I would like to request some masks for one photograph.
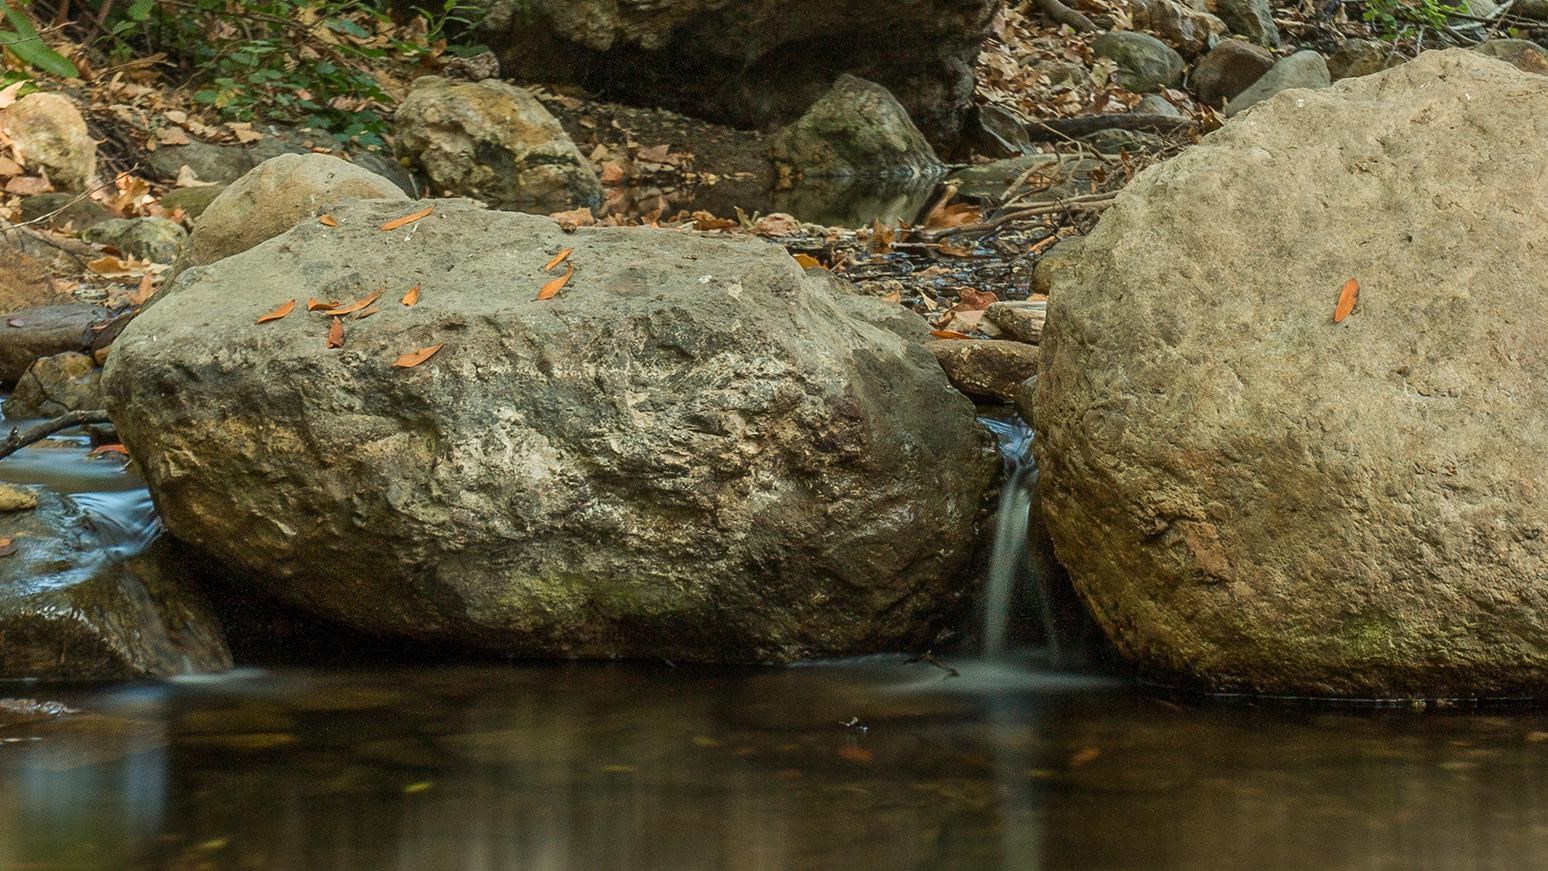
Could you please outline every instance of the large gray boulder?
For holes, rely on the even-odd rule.
[[[1148,671],[1222,690],[1375,696],[1540,694],[1548,674],[1548,367],[1548,274],[1535,267],[1533,252],[1548,250],[1548,215],[1530,205],[1548,197],[1548,81],[1469,51],[1430,52],[1395,69],[1266,102],[1179,156],[1140,174],[1054,278],[1036,391],[1037,449],[1048,529],[1076,586],[1120,651]],[[1335,305],[1350,278],[1361,287],[1353,314],[1335,324]]]
[[[1318,53],[1311,50],[1303,50],[1281,59],[1251,85],[1231,99],[1224,107],[1224,115],[1231,117],[1284,91],[1295,89],[1325,89],[1332,81],[1325,59]]]
[[[505,76],[523,81],[578,83],[618,100],[672,108],[684,113],[732,124],[770,129],[795,119],[844,72],[876,82],[900,96],[914,120],[938,146],[949,145],[961,128],[974,91],[974,65],[999,3],[995,0],[693,0],[667,2],[619,2],[615,0],[478,0],[473,4],[488,10],[479,36],[498,53]]]
[[[518,655],[768,661],[906,647],[922,642],[962,595],[978,503],[996,465],[972,410],[924,349],[856,316],[829,291],[830,276],[808,276],[782,249],[757,240],[701,237],[645,228],[562,231],[552,220],[441,199],[428,218],[390,233],[379,229],[401,206],[363,201],[338,209],[336,229],[310,223],[186,277],[180,288],[131,322],[116,342],[103,378],[113,422],[142,467],[167,528],[293,603],[366,631],[469,643]],[[264,325],[254,320],[293,297],[348,300],[385,288],[378,314],[345,320],[342,349],[326,348],[327,317],[303,309]],[[533,299],[552,278],[543,265],[565,247],[575,275],[551,300]],[[399,355],[440,344],[440,353],[413,369],[394,366]],[[423,289],[414,308],[398,302],[411,285]]]
[[[897,99],[881,85],[843,74],[825,96],[814,104],[801,118],[781,130],[770,141],[770,157],[784,178],[850,178],[861,176],[926,177],[942,174],[945,168]]]

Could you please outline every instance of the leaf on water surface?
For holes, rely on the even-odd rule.
[[[544,267],[544,271],[551,271],[566,261],[573,252],[573,248],[564,248],[555,255]]]
[[[845,745],[839,749],[838,753],[839,757],[847,761],[858,763],[870,763],[874,758],[874,753],[867,748],[856,745]]]
[[[333,317],[327,338],[327,347],[331,349],[336,348],[341,348],[344,343],[344,329],[343,322],[341,317]]]
[[[115,453],[128,457],[129,453],[127,449],[123,444],[115,443],[98,445],[87,453],[86,457],[94,457],[104,455],[110,453]]]
[[[401,355],[394,362],[394,367],[412,368],[420,365],[440,351],[445,343],[434,345]]]
[[[556,296],[569,281],[574,274],[575,269],[573,264],[568,264],[566,273],[561,277],[551,280],[542,287],[536,296],[535,300],[548,300]]]
[[[433,784],[428,781],[422,781],[409,784],[403,787],[404,794],[416,794],[425,792],[433,788]]]
[[[942,329],[938,329],[931,332],[932,336],[939,339],[970,339],[971,337],[960,332]]]
[[[8,326],[15,328],[26,326],[26,322],[23,318],[12,317],[7,320]]]
[[[421,289],[419,285],[415,285],[408,290],[402,298],[401,303],[402,305],[411,307],[417,304],[420,298]]]
[[[318,219],[321,224],[328,227],[338,227],[339,225],[338,221],[330,214],[323,214]]]
[[[281,319],[289,315],[294,309],[296,305],[296,301],[292,299],[273,310],[259,317],[254,323],[260,324]]]
[[[1101,749],[1093,747],[1087,747],[1078,751],[1071,756],[1069,760],[1069,768],[1077,768],[1086,765],[1098,758],[1101,754]]]
[[[433,206],[428,206],[418,211],[389,221],[380,226],[382,231],[391,231],[416,222],[432,214],[433,210]]]
[[[338,317],[356,312],[369,306],[377,300],[384,291],[380,289],[346,306],[327,309],[322,313],[331,317]]]
[[[1356,279],[1352,278],[1342,287],[1332,320],[1335,324],[1340,323],[1350,315],[1357,302],[1360,286]]]
[[[822,264],[815,258],[809,255],[802,253],[797,253],[792,256],[803,269],[822,268]]]

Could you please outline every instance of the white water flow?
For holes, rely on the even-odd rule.
[[[1004,658],[1011,651],[1011,622],[1019,591],[1029,591],[1038,611],[1045,648],[1058,659],[1059,645],[1045,578],[1029,550],[1030,531],[1036,505],[1039,474],[1032,450],[1035,434],[1021,420],[1003,421],[980,419],[997,436],[1005,466],[1005,478],[1000,495],[993,548],[989,564],[984,603],[983,652],[988,659]]]

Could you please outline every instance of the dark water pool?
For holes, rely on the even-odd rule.
[[[1170,702],[1117,681],[967,663],[957,678],[929,665],[888,659],[782,670],[702,670],[661,666],[489,666],[346,673],[250,671],[219,678],[69,692],[12,685],[0,694],[64,703],[78,714],[0,713],[0,869],[1270,869],[1479,869],[1548,867],[1548,717],[1533,713],[1501,715],[1289,709]]]

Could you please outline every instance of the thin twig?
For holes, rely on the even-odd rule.
[[[975,224],[966,224],[937,231],[921,233],[921,238],[930,241],[935,241],[947,236],[971,232],[982,232],[996,229],[1012,221],[1027,218],[1076,211],[1098,212],[1112,205],[1117,196],[1117,192],[1074,197],[1051,204],[1022,209],[1006,213],[991,220]]]
[[[110,422],[107,412],[103,410],[87,410],[71,412],[28,428],[24,431],[13,427],[9,435],[0,444],[0,460],[25,447],[39,441],[59,431],[82,425]]]

